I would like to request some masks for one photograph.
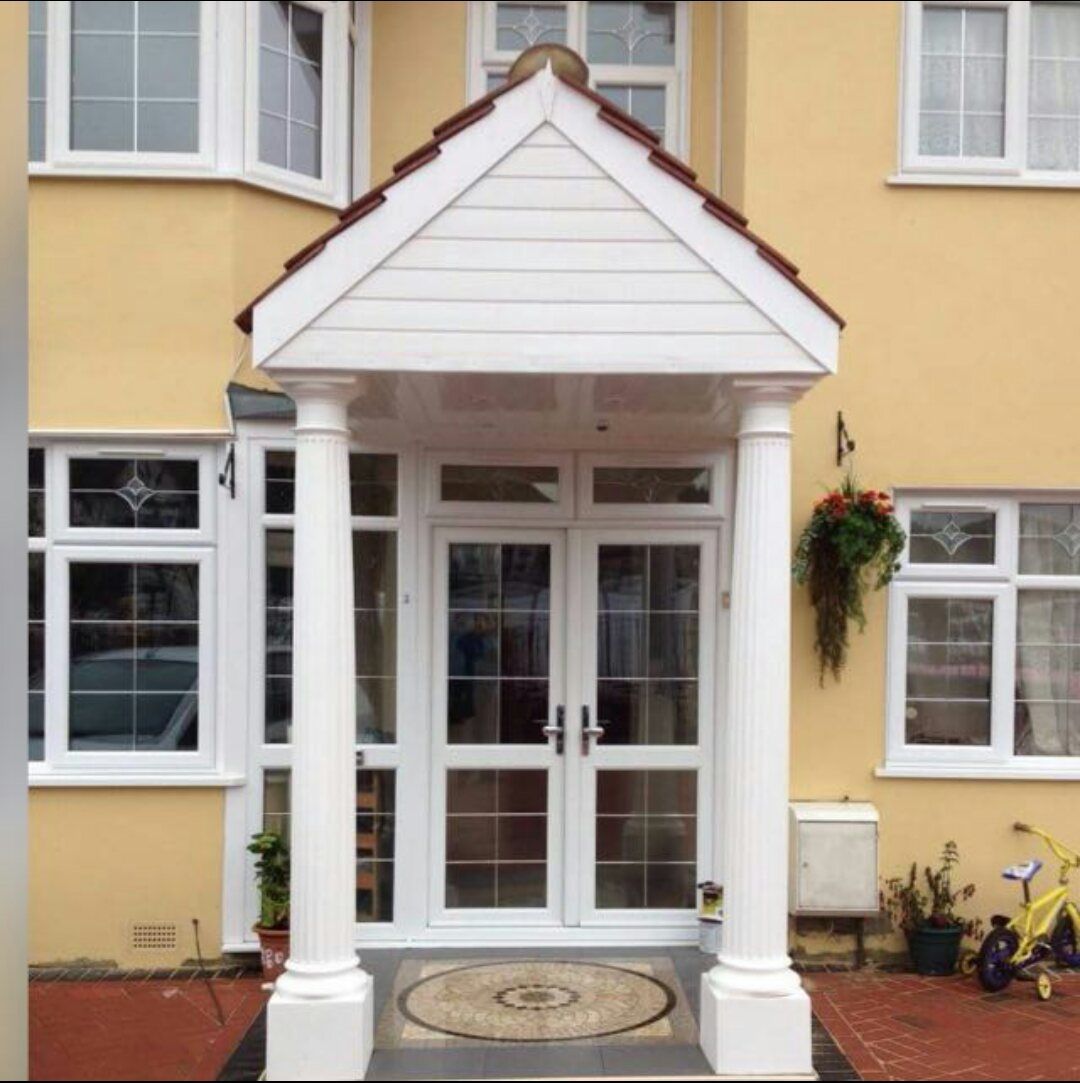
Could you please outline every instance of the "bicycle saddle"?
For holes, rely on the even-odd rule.
[[[1002,877],[1009,880],[1025,882],[1030,882],[1043,865],[1043,862],[1037,859],[1032,859],[1025,863],[1009,866],[1002,871]]]

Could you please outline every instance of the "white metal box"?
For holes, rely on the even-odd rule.
[[[791,864],[789,882],[789,912],[801,916],[863,916],[877,914],[879,909],[878,864],[878,812],[872,804],[859,802],[791,802],[790,807],[790,838]]]

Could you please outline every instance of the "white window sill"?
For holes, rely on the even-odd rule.
[[[131,164],[117,165],[59,165],[32,161],[28,166],[29,177],[48,177],[111,178],[153,180],[186,180],[234,182],[268,190],[293,198],[330,207],[340,211],[349,201],[328,193],[311,189],[300,183],[292,184],[252,173],[228,172],[204,166],[180,167],[150,167]]]
[[[953,173],[941,172],[912,172],[891,174],[885,179],[888,186],[911,187],[976,187],[1054,189],[1080,189],[1080,176],[1072,174],[1062,176],[981,174],[960,172]]]
[[[1001,765],[975,764],[970,765],[938,763],[912,764],[885,764],[874,769],[875,777],[889,779],[1015,780],[1020,781],[1080,781],[1080,761],[1074,766],[1061,766],[1057,763],[1045,765],[1035,764],[1028,765],[1006,764]]]
[[[37,769],[31,764],[28,783],[30,788],[171,788],[175,787],[192,788],[230,788],[244,785],[246,778],[243,774],[205,771],[188,773],[161,771],[150,772],[124,771],[52,771]]]

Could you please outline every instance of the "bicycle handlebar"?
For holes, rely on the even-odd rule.
[[[1013,826],[1016,831],[1033,834],[1043,839],[1055,856],[1065,864],[1080,868],[1080,854],[1063,845],[1044,830],[1022,822],[1016,821]]]

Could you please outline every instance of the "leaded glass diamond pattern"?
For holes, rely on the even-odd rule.
[[[1044,504],[1022,504],[1020,511],[1020,540],[1019,571],[1023,574],[1050,575],[1080,575],[1080,504],[1048,503]]]
[[[69,518],[71,527],[90,528],[177,529],[190,530],[199,528],[199,464],[197,459],[121,459],[103,458],[72,458],[69,462]]]
[[[540,4],[499,3],[497,7],[496,20],[496,43],[499,50],[505,52],[517,52],[537,44],[548,43],[566,44],[566,5],[561,3]]]
[[[918,564],[993,564],[995,557],[996,520],[992,511],[966,511],[917,509],[912,512],[910,528],[910,563]]]

